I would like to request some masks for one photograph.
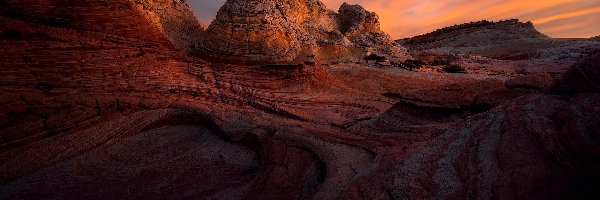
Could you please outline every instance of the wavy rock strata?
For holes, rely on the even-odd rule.
[[[31,15],[19,10],[51,5],[52,1],[24,1],[29,3],[9,14],[0,11],[0,161],[0,199],[361,199],[559,199],[599,197],[599,144],[600,96],[592,86],[598,81],[581,78],[579,72],[566,75],[567,92],[552,96],[532,89],[527,96],[491,92],[506,89],[503,79],[482,80],[477,77],[431,73],[418,74],[356,65],[289,69],[209,63],[176,50],[163,33],[134,6],[118,7],[123,1],[53,1],[70,8],[39,14],[43,9],[30,9]],[[464,108],[480,100],[481,95],[497,108],[471,112]],[[396,104],[396,99],[385,97],[385,93],[396,93],[419,104]],[[67,23],[59,16],[81,13],[80,22]],[[114,9],[114,19],[107,15],[109,9]],[[104,8],[102,2],[116,6]],[[597,72],[590,68],[581,71]]]
[[[198,41],[202,30],[186,1],[174,0],[112,0],[106,1],[86,0],[76,1],[66,0],[34,1],[7,0],[0,3],[0,15],[19,18],[30,22],[75,29],[83,31],[100,31],[109,35],[115,35],[143,40],[147,43],[155,43],[170,44],[181,50],[190,50],[194,43]]]

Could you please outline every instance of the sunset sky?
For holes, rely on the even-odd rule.
[[[404,38],[426,33],[445,26],[486,19],[495,21],[504,19],[517,18],[523,21],[532,21],[538,30],[552,37],[565,38],[580,38],[600,35],[600,0],[483,0],[479,1],[469,0],[322,0],[330,9],[336,11],[343,2],[362,5],[368,10],[376,12],[380,17],[382,29],[395,38]],[[194,9],[199,19],[204,23],[209,24],[225,0],[188,0]]]

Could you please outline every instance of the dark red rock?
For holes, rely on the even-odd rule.
[[[530,74],[522,76],[517,77],[506,81],[505,84],[507,88],[512,89],[518,88],[538,90],[542,91],[548,89],[548,87],[552,84],[553,80],[551,76],[547,73],[538,73],[536,74]]]
[[[552,93],[569,94],[597,92],[600,92],[600,71],[600,53],[595,53],[581,61],[574,66],[567,72],[560,77],[560,79],[555,82],[551,91]]]

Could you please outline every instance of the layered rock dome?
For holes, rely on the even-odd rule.
[[[202,55],[212,59],[243,64],[266,63],[292,63],[301,61],[308,55],[315,55],[322,59],[337,58],[352,55],[363,55],[366,48],[373,48],[375,52],[389,55],[390,57],[402,59],[407,55],[405,51],[395,45],[387,34],[380,30],[377,14],[366,11],[362,6],[343,4],[338,14],[327,9],[322,2],[315,0],[253,0],[249,1],[233,0],[228,0],[218,13],[216,18],[206,31],[206,37],[199,47],[198,52]]]
[[[225,5],[219,11],[216,18],[207,31],[206,44],[201,47],[207,52],[211,52],[210,56],[219,60],[226,60],[244,63],[249,62],[263,62],[292,60],[299,55],[300,45],[294,29],[298,28],[296,23],[288,20],[284,14],[286,10],[283,1],[261,1],[251,0],[249,1],[227,1]]]

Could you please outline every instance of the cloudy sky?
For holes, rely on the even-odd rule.
[[[517,18],[523,21],[532,21],[541,32],[552,37],[569,38],[578,38],[600,35],[600,0],[481,0],[477,1],[471,0],[321,0],[331,9],[336,11],[343,2],[362,5],[369,10],[379,13],[382,29],[395,38],[403,38],[426,33],[445,26],[486,19],[491,20],[499,20],[513,18]],[[224,4],[225,0],[188,0],[200,20],[207,25],[211,22],[219,8]]]

